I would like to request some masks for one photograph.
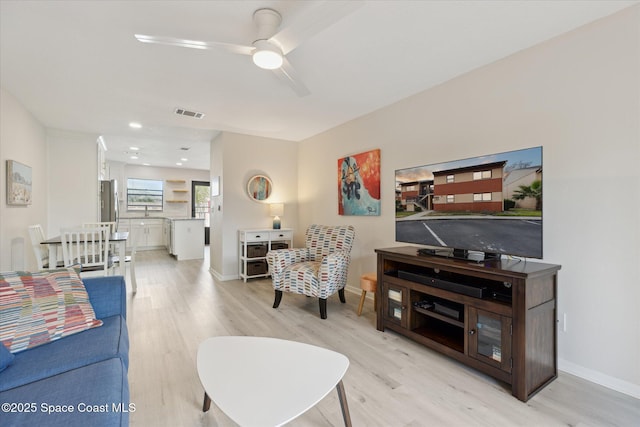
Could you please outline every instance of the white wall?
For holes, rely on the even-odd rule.
[[[49,174],[48,199],[48,225],[47,230],[48,238],[59,234],[60,228],[77,226],[85,222],[98,221],[97,201],[99,189],[98,182],[97,134],[91,134],[59,130],[47,129],[47,138]]]
[[[282,228],[297,228],[297,211],[298,143],[294,142],[229,133],[225,132],[219,135],[211,144],[212,162],[211,177],[221,176],[221,197],[215,198],[212,224],[215,228],[210,246],[212,271],[218,279],[226,280],[238,277],[238,230],[245,228],[272,228],[272,223],[268,203],[280,202],[285,204]],[[246,185],[249,179],[256,174],[269,176],[273,183],[273,193],[265,203],[255,202],[248,197]],[[221,164],[216,158],[223,153]]]
[[[210,220],[211,224],[210,237],[210,270],[215,277],[223,280],[223,239],[224,235],[223,230],[224,220],[222,208],[224,200],[223,188],[224,174],[224,165],[223,161],[224,151],[224,141],[227,135],[220,133],[211,141],[210,150],[210,182],[218,181],[218,188],[219,194],[212,197],[211,204],[211,213]],[[232,276],[231,271],[227,275]]]
[[[299,153],[299,220],[301,229],[314,222],[330,224],[349,223],[356,227],[356,241],[348,285],[357,288],[359,274],[375,270],[374,248],[396,246],[394,234],[394,169],[542,145],[544,158],[544,260],[563,265],[559,275],[559,314],[567,314],[567,331],[559,333],[560,368],[640,398],[640,323],[637,308],[640,297],[640,104],[640,7],[635,7],[452,80],[434,88],[302,142]],[[381,148],[381,217],[338,217],[337,212],[336,160],[348,154]]]
[[[47,163],[47,149],[45,128],[8,92],[4,88],[0,88],[0,272],[19,268],[36,269],[36,264],[27,230],[28,225],[41,224],[46,232],[47,220],[48,168]],[[32,204],[28,206],[7,206],[6,201],[6,160],[14,160],[32,167]]]

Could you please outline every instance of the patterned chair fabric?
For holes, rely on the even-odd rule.
[[[276,293],[284,291],[315,297],[325,300],[336,292],[343,290],[346,284],[348,268],[350,261],[350,253],[355,235],[355,230],[353,226],[334,226],[310,225],[306,232],[306,247],[271,251],[267,255],[267,261]]]

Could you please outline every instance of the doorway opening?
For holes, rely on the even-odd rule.
[[[211,200],[210,191],[210,183],[205,181],[192,181],[192,192],[191,190],[192,198],[191,202],[192,210],[192,218],[204,218],[205,245],[210,245],[210,198]]]

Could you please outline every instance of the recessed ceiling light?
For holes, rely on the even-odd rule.
[[[185,162],[189,160],[186,158],[181,158],[180,160]]]
[[[150,166],[150,163],[143,163],[144,166]]]
[[[138,151],[139,149],[139,147],[132,146],[128,148],[133,151]]]
[[[138,156],[137,156],[133,155],[135,156],[130,156],[130,159],[135,160],[139,159],[138,158]]]
[[[182,166],[182,163],[181,162],[177,162],[176,165],[181,166]]]
[[[142,125],[140,123],[134,122],[130,122],[129,125],[132,128],[138,129],[142,128]]]

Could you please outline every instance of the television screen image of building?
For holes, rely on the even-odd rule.
[[[443,248],[536,258],[542,258],[542,146],[518,150],[396,170],[396,241]]]

